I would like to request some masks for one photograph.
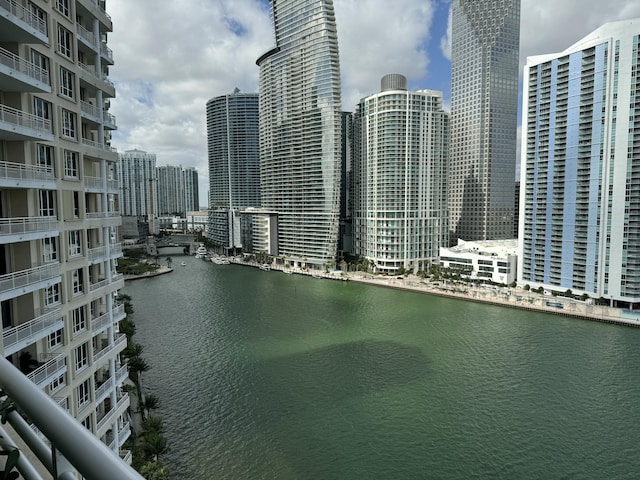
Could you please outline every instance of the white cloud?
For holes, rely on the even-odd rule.
[[[450,62],[451,58],[451,48],[452,26],[452,11],[450,7],[447,23],[447,28],[446,35],[443,36],[440,41],[440,47],[443,54]]]

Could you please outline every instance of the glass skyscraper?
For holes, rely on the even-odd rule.
[[[411,92],[407,90],[406,78],[398,74],[390,74],[382,78],[382,92],[362,99],[354,116],[353,179],[353,241],[354,253],[373,261],[377,272],[395,274],[399,270],[425,270],[428,261],[438,256],[439,248],[448,244],[448,222],[446,204],[446,169],[448,154],[449,117],[443,110],[441,92],[426,90]]]
[[[640,94],[640,19],[606,24],[561,53],[531,57],[527,61],[524,77],[519,240],[521,255],[518,268],[520,282],[564,292],[583,293],[608,299],[616,306],[637,308],[640,303],[640,119],[638,112]]]
[[[335,260],[338,234],[341,167],[341,107],[338,41],[332,0],[271,0],[276,46],[257,60],[260,71],[260,123],[261,199],[262,207],[277,212],[279,253],[289,261],[298,262],[317,268],[323,268]]]
[[[454,0],[452,14],[452,67],[451,136],[449,182],[450,241],[455,243],[457,238],[468,240],[503,239],[513,237],[515,177],[517,129],[519,35],[520,0]]]

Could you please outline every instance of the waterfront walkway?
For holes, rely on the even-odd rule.
[[[291,268],[286,269],[281,266],[270,266],[271,270],[278,271],[288,270],[295,274],[306,275],[318,278],[342,281],[353,281],[367,284],[465,300],[548,313],[640,328],[640,311],[631,311],[599,305],[591,304],[578,300],[565,297],[539,294],[524,289],[471,284],[453,283],[445,281],[430,281],[414,275],[403,277],[391,277],[374,275],[363,272],[322,272]],[[259,263],[230,259],[231,263],[254,267],[260,267]]]

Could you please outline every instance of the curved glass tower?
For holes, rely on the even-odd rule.
[[[338,44],[333,4],[332,0],[271,0],[275,33],[276,46],[257,60],[260,71],[260,113],[261,207],[278,212],[278,234],[279,254],[291,261],[322,268],[335,261],[338,234],[341,164],[341,107]]]
[[[513,238],[517,127],[520,0],[453,0],[452,23],[452,85],[451,108],[451,139],[449,185],[450,241],[455,243],[457,238],[476,240]]]

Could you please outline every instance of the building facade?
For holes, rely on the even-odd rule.
[[[455,243],[457,238],[472,240],[513,238],[515,176],[517,127],[520,0],[453,0],[452,29],[451,139],[449,181],[450,242]]]
[[[159,211],[156,163],[156,155],[135,149],[119,154],[119,160],[116,166],[116,170],[119,188],[119,201],[120,211],[123,216],[157,216]]]
[[[447,273],[451,275],[459,275],[464,278],[472,280],[478,280],[506,285],[510,285],[517,280],[517,254],[518,248],[516,239],[493,241],[468,242],[459,239],[457,245],[452,247],[441,247],[439,254],[439,263],[443,273]]]
[[[193,167],[185,167],[183,170],[184,183],[185,211],[188,212],[200,211],[199,192],[199,181],[197,169]]]
[[[442,106],[442,93],[429,90],[409,92],[405,76],[391,74],[382,78],[382,92],[362,99],[354,116],[353,193],[353,252],[374,262],[377,272],[393,274],[400,270],[423,270],[429,261],[437,257],[440,247],[448,245],[448,223],[446,177],[448,146],[449,119]]]
[[[0,2],[0,294],[0,311],[3,333],[2,354],[47,394],[108,446],[130,460],[130,455],[121,448],[130,434],[128,394],[121,388],[129,373],[119,354],[126,347],[126,337],[118,332],[118,322],[125,318],[124,306],[118,300],[117,291],[124,286],[124,277],[116,272],[117,259],[122,256],[122,247],[116,241],[121,214],[116,210],[118,189],[113,167],[119,158],[110,144],[111,131],[116,128],[115,119],[107,109],[116,92],[107,75],[114,58],[106,40],[113,27],[103,1],[56,0]]]
[[[338,235],[341,168],[341,106],[338,43],[333,1],[329,0],[282,0],[272,2],[276,46],[258,59],[260,92],[260,129],[261,207],[278,212],[279,254],[291,262],[304,262],[312,268],[322,269],[335,262]]]
[[[608,299],[615,305],[636,307],[640,302],[640,145],[640,118],[637,108],[640,97],[640,19],[606,24],[561,53],[528,58],[524,74],[520,209],[520,249],[519,282],[561,291],[570,290]]]
[[[209,176],[209,202],[210,214],[208,232],[209,239],[217,246],[229,249],[242,248],[246,243],[239,233],[240,211],[260,206],[260,163],[259,140],[259,98],[257,93],[242,93],[236,89],[233,94],[218,96],[208,101],[206,106]]]

